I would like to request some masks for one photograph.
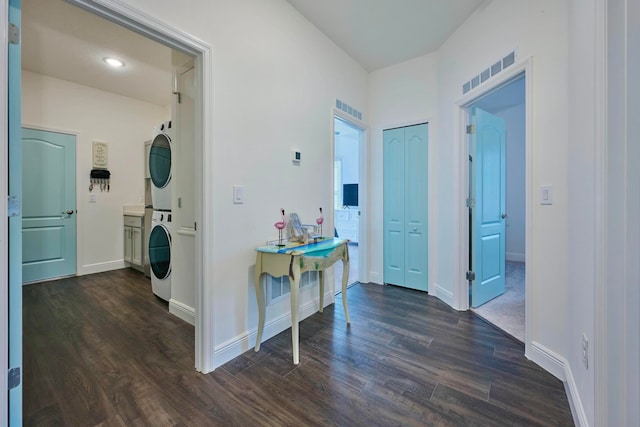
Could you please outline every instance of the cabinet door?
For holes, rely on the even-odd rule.
[[[127,262],[131,263],[132,259],[132,255],[131,234],[132,227],[125,226],[124,229],[124,261]]]
[[[131,228],[131,263],[138,266],[142,265],[142,259],[143,254],[142,249],[142,229],[138,228]]]

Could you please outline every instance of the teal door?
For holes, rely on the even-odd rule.
[[[384,228],[384,282],[424,291],[428,291],[428,194],[427,190],[428,182],[428,124],[421,124],[407,127],[385,130],[383,134]]]
[[[470,134],[470,151],[472,158],[470,176],[471,199],[476,201],[471,210],[471,233],[472,269],[475,273],[475,278],[472,282],[472,306],[477,307],[505,292],[505,204],[506,180],[505,121],[478,108],[472,108],[472,123],[476,130]]]
[[[9,371],[21,375],[22,365],[22,270],[21,266],[22,248],[22,218],[19,212],[19,203],[22,193],[21,109],[21,57],[19,44],[9,44],[8,50],[8,103],[9,151],[8,155],[9,171],[9,196],[19,202],[14,216],[9,216],[9,250],[8,259],[9,281],[8,317],[9,335]],[[8,398],[9,426],[13,427],[22,426],[22,380],[9,387]],[[9,22],[19,27],[21,22],[21,5],[20,0],[9,0]],[[6,420],[0,420],[0,424],[4,424]],[[9,377],[17,378],[10,373]]]
[[[66,134],[29,129],[24,128],[22,136],[23,171],[22,175],[23,205],[22,237],[23,241],[22,262],[24,283],[57,277],[72,275],[76,273],[76,181],[75,136]]]

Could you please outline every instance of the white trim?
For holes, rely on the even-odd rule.
[[[23,122],[21,126],[22,128],[26,128],[34,130],[57,133],[74,136],[77,138],[80,133],[79,131],[58,128],[46,126],[32,124]]]
[[[171,298],[169,302],[169,312],[179,318],[192,325],[195,325],[195,320],[196,316],[195,309],[181,302]]]
[[[606,215],[607,207],[606,178],[608,174],[606,153],[607,147],[607,114],[608,108],[607,73],[607,0],[595,0],[595,26],[594,30],[595,50],[595,82],[594,89],[595,93],[594,132],[595,136],[594,171],[594,204],[595,208],[594,217],[595,226],[594,259],[594,343],[593,347],[594,361],[594,425],[606,425],[608,408],[607,385],[607,298],[606,275],[607,234]]]
[[[525,356],[560,380],[565,382],[565,367],[567,363],[565,359],[536,341],[532,341],[529,349],[525,352]]]
[[[468,189],[468,153],[462,148],[466,146],[466,115],[465,108],[477,100],[522,74],[525,78],[525,231],[525,263],[533,266],[532,231],[532,221],[533,193],[531,188],[532,182],[533,144],[532,131],[532,116],[533,106],[532,102],[533,60],[530,56],[525,61],[518,62],[488,81],[482,90],[472,91],[461,98],[456,104],[458,112],[455,116],[455,127],[457,134],[457,143],[454,147],[454,155],[458,160],[459,174],[454,175],[454,188],[458,189],[458,205],[454,212],[454,223],[459,224],[454,230],[454,241],[457,245],[455,263],[452,306],[458,310],[469,310],[468,285],[465,274],[469,250],[467,237],[469,232],[467,216],[461,214],[467,210],[466,201]],[[529,353],[532,339],[531,327],[533,320],[533,292],[532,285],[534,272],[530,268],[525,275],[525,353]]]
[[[216,360],[223,364],[233,359],[247,351],[254,348],[257,334],[257,330],[240,334],[220,344],[215,347],[215,354]],[[274,336],[291,327],[291,318],[290,311],[266,323],[263,331],[262,342],[266,341]],[[299,318],[301,322],[308,317],[318,312],[319,299],[315,298],[299,308]],[[334,296],[330,289],[327,293],[326,289],[324,299],[325,303]]]
[[[202,85],[195,91],[197,95],[195,120],[196,136],[195,153],[200,162],[196,162],[195,194],[196,204],[195,214],[198,227],[196,234],[196,252],[195,263],[196,275],[195,369],[205,374],[221,364],[216,358],[214,349],[213,306],[212,290],[210,284],[214,283],[213,272],[207,266],[211,264],[204,261],[211,259],[214,240],[212,214],[213,173],[209,165],[213,165],[212,134],[213,83],[212,58],[212,50],[211,46],[180,30],[160,21],[144,12],[127,5],[123,0],[68,0],[72,4],[84,8],[101,17],[117,23],[173,48],[195,56],[196,85]]]
[[[98,273],[120,269],[126,268],[130,265],[123,260],[116,260],[112,261],[90,264],[84,265],[79,268],[77,272],[77,276],[80,276]]]
[[[579,427],[586,427],[589,425],[586,413],[584,407],[580,398],[580,394],[569,364],[565,359],[564,364],[565,378],[567,379],[564,381],[565,389],[575,425]]]
[[[433,283],[433,291],[428,293],[440,299],[451,306],[453,306],[454,296],[452,292],[442,287],[436,283]]]
[[[335,119],[336,117],[354,127],[360,131],[359,151],[359,198],[359,210],[360,214],[359,219],[358,242],[359,253],[358,262],[358,280],[362,283],[368,283],[370,279],[368,272],[368,236],[367,234],[369,218],[368,211],[369,207],[368,202],[368,190],[369,186],[368,175],[368,141],[369,133],[366,124],[338,109],[334,107],[332,108],[331,123],[332,146],[331,149],[331,170],[334,171],[335,153]],[[332,226],[335,227],[335,207],[333,201],[333,194],[335,187],[334,174],[332,171],[331,206],[332,217],[333,221]],[[336,283],[333,279],[330,283]]]
[[[526,262],[526,255],[521,253],[519,253],[505,252],[505,257],[507,261],[520,262]]]
[[[378,272],[369,271],[368,274],[368,283],[376,284],[381,285],[383,284],[383,280],[382,275]]]
[[[579,391],[569,364],[567,360],[544,346],[534,340],[525,356],[563,382],[572,413],[573,419],[576,426],[588,426],[586,413],[580,397]]]
[[[2,347],[0,351],[0,398],[4,403],[0,405],[0,424],[8,426],[8,382],[6,373],[9,368],[8,362],[9,346],[8,312],[8,293],[9,289],[8,262],[9,245],[8,238],[8,222],[5,216],[7,212],[8,182],[8,73],[8,61],[4,61],[0,69],[0,98],[3,112],[0,116],[0,170],[5,171],[0,174],[0,187],[2,191],[0,198],[0,208],[3,218],[0,222],[0,252],[4,255],[0,256],[0,312],[3,313],[3,318],[0,322],[0,340]],[[0,43],[0,57],[8,58],[8,0],[0,0],[0,25],[2,29],[2,39]]]

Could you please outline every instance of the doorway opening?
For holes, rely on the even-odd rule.
[[[178,201],[182,208],[188,208],[193,220],[176,221],[177,226],[176,235],[182,233],[189,241],[190,249],[193,254],[189,258],[192,288],[187,290],[193,295],[193,305],[182,311],[184,315],[173,313],[184,319],[191,316],[191,323],[195,323],[195,357],[194,364],[197,371],[208,372],[214,368],[215,360],[212,335],[210,330],[212,307],[205,305],[203,301],[210,301],[208,288],[202,284],[211,282],[209,277],[211,273],[203,267],[204,248],[213,246],[213,233],[209,232],[212,223],[205,214],[211,198],[209,184],[211,171],[204,168],[204,163],[208,162],[210,150],[202,141],[210,139],[211,130],[209,109],[211,104],[211,48],[199,41],[173,28],[152,19],[144,13],[109,2],[99,5],[89,0],[69,0],[69,3],[97,16],[103,21],[113,23],[143,36],[147,39],[170,50],[171,66],[185,65],[184,58],[192,61],[193,88],[189,91],[182,90],[181,94],[183,106],[187,97],[192,109],[192,131],[193,146],[190,153],[185,152],[181,160],[191,159],[191,166],[182,168],[191,172],[190,176],[182,175],[182,180],[191,191],[190,197],[186,202],[184,197]],[[167,80],[167,87],[160,88],[169,92],[177,91],[176,87],[171,87],[171,81]],[[143,150],[144,139],[140,139],[139,150]]]
[[[363,236],[362,227],[361,206],[364,206],[363,199],[364,169],[363,171],[362,153],[364,146],[364,130],[345,119],[334,115],[334,150],[333,173],[334,177],[333,200],[333,206],[334,230],[323,230],[325,236],[330,235],[349,240],[349,247],[350,267],[348,279],[348,286],[352,286],[360,280],[361,275],[362,245]],[[342,263],[336,263],[334,269],[334,289],[337,293],[341,289]]]
[[[526,216],[527,209],[526,188],[526,82],[524,72],[516,76],[465,107],[468,127],[468,222],[469,304],[474,312],[520,341],[525,342],[526,334]],[[498,141],[503,137],[501,150]]]

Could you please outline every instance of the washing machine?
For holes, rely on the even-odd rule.
[[[174,135],[171,120],[163,123],[156,129],[155,134],[150,147],[148,163],[149,167],[149,175],[151,179],[151,191],[153,210],[170,211],[172,202],[172,147]]]
[[[164,211],[154,211],[152,215],[151,229],[148,246],[152,288],[153,293],[165,301],[169,301],[171,297],[171,213]]]

